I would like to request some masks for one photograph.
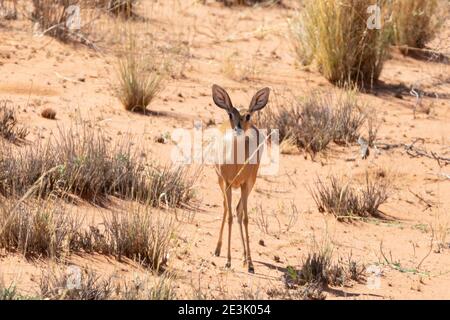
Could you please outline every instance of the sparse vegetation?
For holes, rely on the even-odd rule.
[[[155,52],[147,53],[142,51],[137,42],[136,35],[131,31],[127,31],[126,37],[128,42],[123,55],[119,57],[117,66],[118,80],[118,84],[115,89],[115,93],[127,111],[145,112],[148,106],[162,88],[162,82],[164,78],[166,63],[159,58]]]
[[[282,1],[280,0],[217,0],[217,2],[223,2],[225,6],[239,5],[243,5],[252,6],[258,4],[263,4],[267,5],[280,3]]]
[[[407,53],[410,48],[424,48],[426,44],[436,36],[438,30],[442,23],[443,19],[438,17],[439,4],[438,0],[398,0],[394,2],[393,12],[394,18],[394,32],[396,44],[400,46],[403,52]]]
[[[111,12],[116,15],[121,15],[125,17],[129,17],[133,16],[134,12],[133,10],[136,3],[136,0],[109,0],[107,4],[107,10]]]
[[[123,284],[123,290],[119,286],[120,295],[119,299],[130,300],[171,300],[176,299],[176,294],[172,278],[170,274],[164,273],[152,284],[146,279],[136,278]]]
[[[87,126],[66,131],[60,130],[59,134],[46,144],[37,143],[16,151],[5,145],[0,145],[0,194],[7,195],[21,195],[32,189],[35,195],[44,197],[50,194],[74,201],[80,198],[93,203],[102,203],[109,196],[131,199],[156,206],[161,205],[168,207],[187,205],[194,197],[192,187],[195,177],[190,177],[184,167],[171,168],[166,166],[161,169],[157,166],[150,168],[145,167],[142,157],[132,151],[130,141],[125,139],[116,143],[112,146],[108,143],[108,139],[102,132],[98,132]]]
[[[85,269],[79,268],[80,273],[79,278],[61,268],[53,268],[42,273],[39,285],[39,297],[52,300],[171,300],[177,298],[170,274],[164,273],[155,280],[151,281],[148,277],[137,277],[132,280],[123,279],[115,274],[106,277],[91,269]]]
[[[360,86],[370,86],[378,79],[387,55],[392,32],[389,23],[382,13],[382,28],[367,29],[367,22],[369,18],[368,8],[374,3],[369,0],[346,0],[342,1],[334,0],[308,0],[299,14],[291,23],[292,41],[299,60],[302,64],[307,65],[313,61],[317,63],[320,72],[331,82],[338,85],[344,85],[350,83],[354,83]],[[387,1],[378,1],[379,6],[383,9],[383,13],[389,11]]]
[[[97,252],[116,256],[118,260],[127,257],[158,271],[162,270],[167,262],[175,227],[172,219],[168,217],[158,217],[148,209],[133,209],[121,212],[114,211],[111,215],[104,216],[101,231],[98,226],[82,227],[81,220],[74,217],[66,210],[47,200],[27,205],[19,202],[8,201],[0,206],[0,247],[10,252],[20,252],[26,257],[48,257],[57,258],[75,252]]]
[[[149,211],[136,211],[129,213],[113,213],[111,216],[104,219],[105,231],[105,236],[108,242],[108,250],[116,256],[120,260],[122,256],[136,260],[149,267],[155,270],[159,270],[164,267],[167,262],[171,238],[172,238],[174,225],[170,218],[164,218],[152,216]]]
[[[41,201],[33,206],[8,202],[4,204],[0,205],[0,247],[12,252],[20,252],[26,257],[60,257],[63,253],[68,251],[67,242],[72,238],[79,226],[79,222],[67,214],[61,207],[53,206],[48,206],[45,202]]]
[[[362,280],[365,271],[365,267],[354,260],[350,254],[347,260],[339,259],[334,262],[333,255],[333,248],[328,244],[323,244],[319,246],[316,244],[314,249],[309,253],[302,263],[299,269],[292,266],[287,266],[284,278],[286,289],[284,293],[279,291],[283,296],[292,297],[298,296],[303,299],[314,300],[321,300],[325,299],[324,290],[327,290],[330,286],[344,286],[351,280],[358,282]],[[289,291],[294,290],[294,293]]]
[[[351,181],[344,181],[344,179],[333,176],[329,177],[326,182],[318,178],[315,188],[310,189],[310,192],[313,197],[320,212],[327,212],[333,214],[340,220],[345,221],[357,217],[367,218],[370,217],[382,217],[379,207],[389,198],[389,183],[388,179],[381,177],[372,179],[366,171],[366,177],[364,185],[360,187],[355,186]]]
[[[57,269],[52,270],[48,270],[42,274],[39,285],[40,292],[39,293],[41,298],[54,300],[102,300],[111,299],[114,292],[114,286],[112,282],[112,277],[103,280],[97,273],[89,269],[84,270],[80,269],[81,273],[79,279],[70,279],[67,273]],[[79,283],[76,281],[80,280]]]
[[[29,132],[27,128],[18,125],[17,114],[16,109],[9,105],[8,101],[0,101],[0,137],[10,141],[14,143],[21,141],[25,139]]]
[[[43,33],[56,38],[62,41],[67,41],[72,38],[72,33],[67,24],[71,13],[68,10],[69,6],[78,4],[79,1],[44,0],[33,0],[34,9],[32,13],[32,17],[39,25]]]
[[[361,133],[361,129],[366,122],[369,122],[369,118],[366,114],[366,107],[361,105],[357,98],[354,90],[347,90],[343,95],[325,95],[317,93],[310,94],[303,98],[296,101],[292,107],[279,106],[275,109],[270,107],[262,113],[256,117],[255,122],[259,128],[267,128],[267,130],[278,129],[280,142],[290,141],[290,144],[295,144],[298,148],[310,153],[312,157],[317,153],[326,149],[331,142],[348,145],[356,142]],[[373,125],[372,121],[368,124]],[[372,134],[376,134],[371,130]]]

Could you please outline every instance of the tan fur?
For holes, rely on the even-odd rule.
[[[226,268],[231,266],[231,234],[233,217],[231,205],[232,195],[232,188],[241,188],[241,198],[236,208],[236,213],[243,247],[244,257],[244,265],[248,263],[248,272],[254,272],[254,269],[250,251],[250,244],[248,230],[248,219],[247,204],[249,195],[255,184],[260,163],[259,152],[257,152],[257,160],[255,164],[247,163],[249,158],[255,155],[249,154],[250,137],[247,136],[245,146],[245,163],[237,163],[237,146],[236,139],[233,137],[234,157],[234,163],[216,165],[216,169],[218,176],[218,181],[224,197],[223,205],[224,209],[222,222],[220,230],[219,237],[215,252],[216,257],[220,255],[222,243],[223,231],[226,219],[228,216],[228,247]],[[244,134],[251,128],[255,129],[257,134],[253,138],[259,139],[259,131],[252,123],[251,118],[253,113],[261,109],[266,105],[269,93],[269,89],[265,88],[257,92],[253,98],[248,109],[238,111],[237,109],[232,106],[231,101],[226,91],[218,86],[213,85],[213,99],[217,106],[226,110],[229,116],[230,120],[229,126],[222,126],[219,128],[224,134],[227,129],[242,129]],[[257,141],[258,148],[262,141]],[[244,236],[243,224],[245,231]]]

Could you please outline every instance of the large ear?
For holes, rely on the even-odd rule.
[[[215,84],[212,87],[212,93],[213,99],[216,105],[221,108],[226,110],[229,111],[233,108],[230,97],[229,96],[225,90],[221,87]]]
[[[265,107],[268,101],[270,90],[270,89],[266,87],[258,91],[254,96],[251,101],[249,108],[250,112],[254,112],[259,110]]]

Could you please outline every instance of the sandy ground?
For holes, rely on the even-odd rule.
[[[246,292],[258,298],[267,298],[269,288],[283,288],[282,276],[287,266],[299,266],[315,242],[328,241],[333,245],[335,257],[346,258],[350,253],[356,261],[378,271],[378,275],[367,273],[367,280],[381,280],[376,288],[363,281],[327,290],[327,299],[450,299],[450,254],[448,233],[450,229],[450,181],[441,174],[450,174],[448,166],[440,167],[435,159],[413,158],[400,149],[373,151],[367,160],[358,158],[358,148],[332,145],[326,156],[320,156],[314,161],[301,154],[281,154],[278,175],[259,177],[250,198],[250,239],[256,274],[249,274],[241,263],[242,250],[236,223],[232,241],[232,269],[225,270],[226,240],[220,257],[213,257],[222,213],[222,198],[214,169],[204,167],[195,185],[199,208],[194,212],[179,212],[182,222],[177,230],[179,241],[169,262],[170,269],[175,272],[179,296],[190,297],[198,289],[217,297],[241,297]],[[137,10],[146,20],[131,23],[143,33],[153,37],[156,46],[177,52],[176,65],[163,90],[149,107],[162,115],[142,115],[125,111],[110,89],[115,77],[114,65],[119,45],[113,34],[122,22],[103,16],[92,32],[92,37],[103,35],[96,50],[79,45],[64,44],[45,36],[34,36],[31,22],[21,15],[17,21],[0,21],[0,99],[11,100],[18,109],[20,121],[31,129],[30,142],[47,138],[60,127],[68,127],[80,116],[106,131],[113,141],[124,132],[132,134],[138,146],[160,162],[168,162],[173,143],[164,144],[154,143],[155,137],[180,127],[192,129],[194,120],[223,122],[227,115],[213,105],[210,92],[213,82],[227,88],[235,104],[247,105],[257,88],[270,86],[279,101],[288,101],[291,96],[301,96],[314,89],[330,92],[336,90],[312,67],[305,68],[297,65],[288,37],[287,22],[295,13],[287,0],[287,7],[253,8],[225,8],[215,2],[204,5],[196,1],[174,1],[143,1]],[[361,93],[358,98],[377,111],[381,124],[377,141],[387,143],[408,143],[423,137],[425,147],[443,156],[450,157],[450,67],[447,63],[407,57],[394,50],[381,75],[381,85],[371,93]],[[381,209],[391,219],[341,223],[331,216],[319,213],[308,190],[318,176],[325,177],[331,173],[341,173],[349,177],[362,178],[366,171],[384,170],[393,177],[393,193]],[[55,263],[47,260],[27,261],[22,256],[1,252],[0,257],[0,276],[7,281],[14,280],[23,291],[32,293],[36,288],[41,270]],[[119,263],[114,258],[97,255],[72,255],[67,261],[82,266],[89,266],[106,274],[116,272],[129,277],[146,271],[134,262]],[[429,47],[448,53],[449,24]],[[427,93],[414,116],[415,97],[408,93],[412,85]],[[101,214],[101,210],[86,203],[73,209],[89,217]],[[258,226],[259,207],[269,218],[269,233],[263,232]],[[43,119],[39,114],[46,106],[57,110],[57,121]],[[295,225],[288,226],[292,204],[297,210]],[[399,99],[396,87],[402,85],[407,88]],[[230,60],[237,69],[231,76],[229,70]]]

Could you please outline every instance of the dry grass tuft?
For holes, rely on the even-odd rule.
[[[67,11],[70,5],[79,5],[79,1],[42,0],[33,0],[34,9],[32,13],[32,17],[39,25],[43,33],[56,38],[64,42],[69,41],[72,37],[72,31],[68,28],[68,23],[71,13]]]
[[[74,276],[74,269],[70,270],[69,268],[65,270],[57,267],[53,268],[42,273],[39,284],[39,289],[38,296],[40,299],[61,300],[169,300],[176,299],[176,293],[172,282],[172,278],[169,274],[164,273],[155,280],[151,281],[148,276],[142,277],[136,276],[132,281],[124,279],[115,274],[105,277],[91,269],[82,269],[72,265],[72,268],[77,268],[80,273]]]
[[[74,235],[79,226],[78,222],[64,211],[61,207],[53,206],[49,206],[48,203],[41,201],[32,206],[23,204],[17,205],[8,201],[0,206],[0,247],[12,252],[20,252],[26,257],[60,257],[63,253],[68,251],[67,243]]]
[[[114,286],[112,282],[112,277],[103,280],[97,273],[89,269],[81,270],[80,279],[80,283],[74,283],[78,279],[70,279],[69,275],[61,270],[52,269],[42,273],[39,285],[40,290],[39,295],[42,299],[59,300],[104,300],[111,299],[113,295]]]
[[[4,249],[9,252],[19,252],[27,258],[45,257],[58,258],[76,252],[99,253],[115,256],[119,261],[124,257],[132,259],[153,270],[158,271],[163,270],[168,260],[169,254],[173,244],[175,233],[175,223],[171,218],[153,213],[150,208],[131,208],[125,211],[114,211],[109,215],[105,215],[101,224],[82,227],[81,220],[62,207],[47,199],[27,204],[22,202],[6,201],[0,207],[0,248]]]
[[[119,260],[123,257],[127,257],[138,261],[144,265],[158,271],[164,268],[167,262],[169,251],[174,229],[173,221],[168,218],[155,217],[149,210],[136,210],[129,213],[119,213],[115,212],[109,217],[104,217],[105,233],[107,240],[109,252],[115,255]]]
[[[276,4],[281,3],[281,0],[215,0],[218,2],[223,2],[225,6],[240,5],[252,6],[257,5],[272,5]]]
[[[299,14],[291,23],[292,41],[299,60],[302,64],[307,65],[313,61],[317,63],[320,72],[331,82],[338,85],[344,85],[348,83],[353,83],[363,86],[370,86],[378,79],[387,55],[392,31],[387,19],[383,20],[381,29],[367,29],[367,22],[369,18],[368,7],[373,5],[373,1],[367,0],[307,0]],[[389,11],[387,1],[377,1],[383,10]]]
[[[136,278],[131,281],[123,283],[123,286],[118,288],[118,290],[120,293],[119,299],[128,300],[173,300],[177,298],[172,278],[170,274],[164,273],[153,283],[149,283],[149,279],[144,279]]]
[[[10,141],[14,143],[21,141],[25,139],[29,132],[26,128],[18,125],[17,119],[17,115],[16,110],[12,107],[8,105],[7,101],[0,101],[0,137]]]
[[[357,187],[350,181],[345,181],[341,178],[335,176],[331,176],[325,182],[318,178],[315,189],[310,189],[310,192],[313,197],[320,212],[327,212],[333,214],[340,220],[345,221],[357,217],[367,218],[370,217],[383,217],[378,208],[389,198],[389,179],[382,177],[370,177],[367,171],[364,185]]]
[[[296,101],[292,107],[279,106],[276,108],[270,107],[255,117],[255,122],[258,127],[268,129],[266,130],[278,129],[282,149],[292,154],[292,145],[307,152],[313,157],[319,152],[325,150],[332,141],[338,144],[349,145],[355,143],[361,134],[361,130],[365,123],[372,124],[366,114],[366,107],[362,105],[357,99],[355,90],[347,90],[344,94],[338,95],[325,95],[318,93],[314,93]]]
[[[166,63],[159,58],[157,52],[145,52],[138,45],[136,35],[131,31],[127,31],[126,37],[128,42],[123,55],[119,58],[117,66],[118,80],[118,84],[115,88],[115,93],[127,111],[145,112],[148,106],[157,95],[162,88],[162,82],[166,73]]]
[[[397,45],[401,46],[404,53],[407,53],[409,48],[424,48],[427,43],[435,37],[444,19],[438,17],[439,4],[438,0],[398,0],[394,2],[393,12],[394,16],[394,29],[395,41]]]
[[[339,259],[335,260],[333,257],[333,248],[327,243],[320,245],[316,244],[312,251],[308,253],[306,257],[303,261],[299,269],[289,266],[286,269],[284,277],[285,284],[287,291],[282,294],[290,298],[297,296],[309,300],[322,300],[326,298],[323,292],[331,286],[342,286],[347,285],[350,280],[360,282],[364,279],[365,266],[360,264],[353,259],[351,253],[347,260]],[[294,288],[294,293],[288,292]]]
[[[39,143],[27,146],[19,150],[15,150],[9,146],[0,144],[0,193],[5,196],[16,195],[22,195],[31,190],[37,196],[42,198],[51,195],[74,201],[81,199],[93,203],[104,204],[108,196],[134,200],[156,206],[160,205],[168,207],[188,205],[193,199],[194,195],[192,187],[195,177],[188,176],[187,169],[183,167],[165,167],[161,169],[157,166],[149,168],[145,165],[144,160],[137,152],[132,151],[130,139],[124,139],[112,145],[108,143],[108,138],[102,133],[86,125],[65,131],[60,130],[58,135],[53,136],[46,144]]]
[[[44,118],[53,120],[56,119],[56,111],[54,109],[50,108],[45,108],[43,111],[42,109],[41,116]]]
[[[120,15],[126,18],[132,17],[134,14],[134,8],[136,4],[137,0],[109,0],[108,3],[107,7],[108,11],[109,11],[118,16]]]

